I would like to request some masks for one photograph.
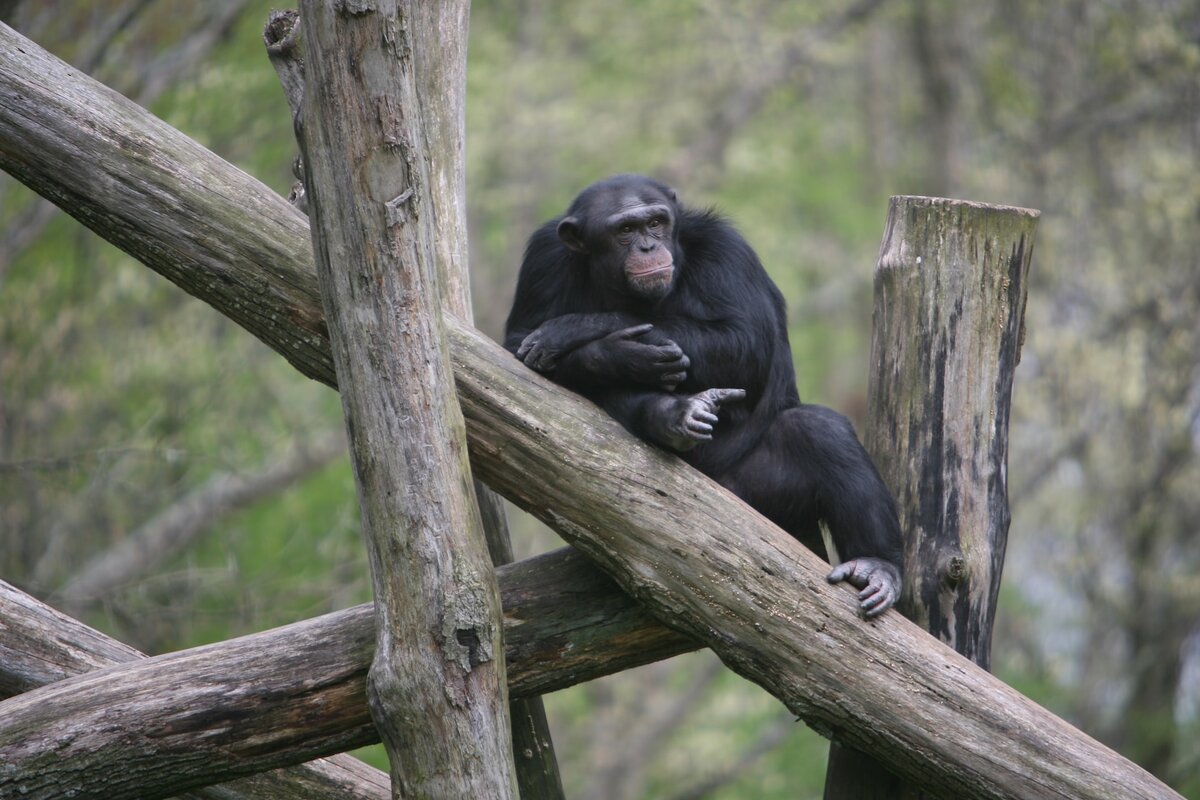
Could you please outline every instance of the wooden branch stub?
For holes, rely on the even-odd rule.
[[[939,198],[892,197],[875,274],[875,301],[866,446],[899,502],[900,521],[906,536],[905,582],[899,608],[910,619],[985,668],[989,667],[991,635],[1009,526],[1006,477],[1009,414],[1014,369],[1020,354],[1028,272],[1038,211]],[[831,747],[824,800],[885,800],[921,797],[920,788],[891,774],[869,756],[836,743]]]

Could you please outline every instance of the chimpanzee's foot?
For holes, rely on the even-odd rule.
[[[878,558],[864,557],[848,561],[833,569],[826,578],[831,583],[845,581],[860,590],[858,597],[864,616],[870,618],[880,615],[895,603],[900,594],[901,578],[899,570],[892,563]]]

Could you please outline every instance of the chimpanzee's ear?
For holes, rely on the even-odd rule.
[[[583,252],[584,248],[579,221],[576,217],[570,216],[561,220],[557,228],[557,234],[562,242],[571,249],[577,252]]]

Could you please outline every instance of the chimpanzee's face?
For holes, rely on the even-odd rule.
[[[652,301],[662,298],[671,290],[676,268],[674,235],[677,207],[673,192],[661,185],[644,178],[620,176],[594,187],[575,201],[569,215],[559,223],[558,235],[572,249],[587,255],[592,271],[609,286],[622,289],[639,298]]]

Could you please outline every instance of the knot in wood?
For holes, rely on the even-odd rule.
[[[950,557],[944,562],[941,570],[943,583],[948,587],[953,588],[967,578],[968,572],[967,562],[963,556],[959,555],[955,555]]]

